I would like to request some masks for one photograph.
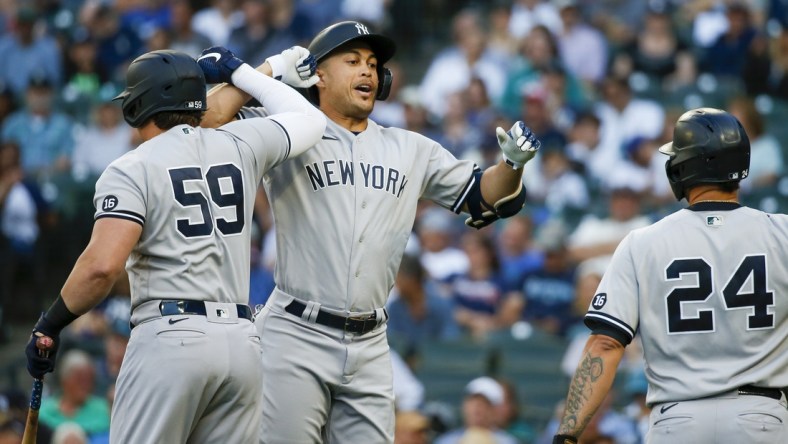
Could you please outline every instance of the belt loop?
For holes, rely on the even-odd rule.
[[[312,301],[308,301],[304,310],[301,316],[302,320],[312,324],[316,323],[316,321],[320,308],[320,304]]]
[[[388,319],[388,314],[386,309],[381,307],[382,308],[379,308],[375,309],[375,318],[377,319],[377,323],[376,326],[379,326],[385,323]]]

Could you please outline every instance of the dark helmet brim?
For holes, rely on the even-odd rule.
[[[673,145],[672,141],[662,145],[658,150],[661,153],[672,157],[676,155],[676,152]]]

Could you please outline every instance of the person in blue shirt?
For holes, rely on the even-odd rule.
[[[460,330],[453,317],[452,304],[448,299],[438,294],[437,287],[428,282],[426,273],[417,256],[404,255],[395,282],[397,295],[391,299],[387,308],[389,315],[387,330],[390,342],[399,343],[411,349],[418,347],[418,344],[426,340],[449,340],[459,336]]]

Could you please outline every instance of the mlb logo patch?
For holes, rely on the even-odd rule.
[[[720,215],[711,215],[706,217],[706,222],[707,226],[714,227],[718,227],[723,225],[724,221],[722,216]]]
[[[229,313],[224,309],[216,309],[216,313],[217,317],[224,318],[229,318]]]

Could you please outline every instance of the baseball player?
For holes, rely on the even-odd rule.
[[[747,208],[738,203],[738,183],[748,175],[751,145],[741,124],[727,112],[707,107],[685,112],[676,123],[673,140],[659,149],[668,156],[666,173],[677,199],[687,198],[689,206],[648,227],[633,231],[620,243],[590,305],[584,321],[592,332],[569,388],[565,412],[553,443],[575,443],[609,390],[625,348],[639,331],[645,358],[648,389],[647,404],[652,407],[647,442],[651,444],[788,443],[788,413],[784,391],[788,383],[788,315],[783,298],[788,290],[788,217]]]
[[[216,131],[197,126],[207,105],[205,77],[197,62],[186,54],[167,50],[147,53],[134,60],[128,68],[126,90],[119,95],[125,120],[139,131],[144,143],[111,164],[98,180],[95,193],[96,219],[90,243],[78,260],[54,304],[38,321],[26,349],[29,373],[37,379],[53,369],[61,329],[102,300],[125,266],[130,279],[133,329],[117,383],[110,435],[111,443],[248,443],[258,439],[260,428],[260,342],[248,304],[250,229],[255,191],[263,174],[314,145],[325,130],[325,118],[296,92],[225,53],[211,54],[233,70],[232,79],[238,85],[252,84],[255,97],[273,112],[269,118],[233,122]],[[284,75],[298,77],[296,61],[305,61],[309,54],[290,52],[273,58],[290,67]],[[47,356],[39,356],[37,342],[43,336],[55,341]],[[316,78],[296,82],[311,84]]]
[[[318,63],[319,82],[306,92],[328,118],[327,130],[316,147],[265,174],[262,182],[271,201],[277,236],[276,288],[255,321],[263,340],[263,443],[393,443],[394,415],[391,364],[384,326],[388,316],[384,307],[415,219],[418,199],[426,198],[455,213],[469,211],[468,224],[478,228],[518,212],[526,200],[521,180],[522,166],[534,156],[540,144],[522,122],[517,122],[510,132],[497,129],[505,159],[483,172],[470,161],[459,161],[437,143],[418,134],[400,129],[381,127],[368,118],[376,100],[387,98],[392,73],[383,66],[395,53],[395,44],[389,38],[371,32],[360,22],[340,22],[321,31],[308,47]],[[209,92],[209,122],[230,121],[248,97],[228,85]],[[256,110],[243,110],[239,117],[255,116]]]

